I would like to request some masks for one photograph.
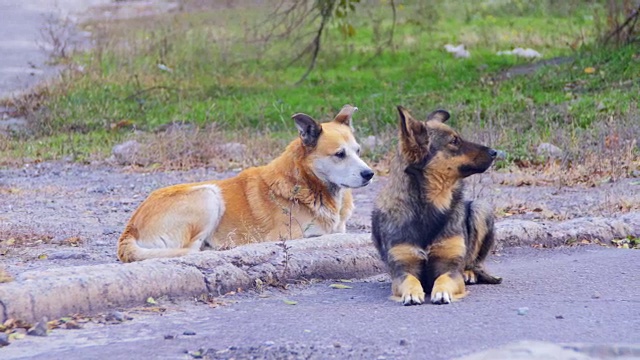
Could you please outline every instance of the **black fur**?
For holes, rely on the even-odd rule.
[[[494,228],[492,212],[476,202],[463,200],[464,186],[463,178],[486,170],[493,160],[495,151],[487,147],[462,140],[458,147],[452,147],[449,143],[456,134],[445,125],[440,125],[431,131],[440,133],[429,133],[429,141],[421,151],[426,156],[417,158],[416,163],[406,163],[407,159],[416,159],[414,155],[403,156],[406,148],[399,147],[395,160],[397,164],[405,160],[405,165],[401,167],[396,166],[390,175],[392,178],[389,185],[385,188],[372,214],[372,240],[382,259],[387,265],[393,281],[403,282],[407,275],[412,275],[419,279],[425,293],[429,294],[432,290],[435,280],[440,276],[446,274],[453,278],[462,276],[464,270],[473,271],[475,282],[500,283],[501,279],[488,274],[484,269],[482,264],[494,245]],[[446,152],[445,159],[462,159],[457,169],[457,178],[453,179],[450,188],[451,200],[444,209],[431,202],[427,189],[431,189],[429,182],[429,166],[440,152]],[[458,256],[456,251],[430,252],[431,247],[442,241],[448,241],[463,236],[466,253]],[[419,255],[410,254],[411,260],[395,259],[389,255],[391,249],[399,245],[411,245]],[[399,108],[401,119],[401,137],[411,136],[405,127],[412,126],[419,129],[414,120],[407,119],[408,115],[403,108]],[[438,113],[441,122],[446,121],[449,114],[443,111]],[[450,169],[449,162],[444,165],[435,165],[441,168]],[[419,269],[418,273],[411,273],[411,269],[415,269],[417,263]]]

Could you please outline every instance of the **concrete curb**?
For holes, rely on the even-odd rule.
[[[144,303],[147,298],[164,296],[186,298],[206,293],[217,295],[239,288],[247,289],[255,286],[257,278],[266,285],[300,279],[360,278],[382,273],[385,269],[371,243],[370,234],[334,234],[316,238],[290,241],[286,243],[286,254],[281,243],[272,242],[249,245],[222,252],[207,251],[175,259],[157,259],[128,264],[108,264],[59,268],[42,271],[28,271],[18,276],[13,282],[0,284],[0,322],[13,318],[32,322],[39,321],[43,316],[54,318],[76,313],[93,313],[115,307]],[[495,224],[499,248],[539,244],[550,247],[564,244],[569,240],[598,239],[604,242],[630,235],[640,237],[640,213],[630,213],[615,219],[605,218],[581,218],[559,223],[547,224],[518,220],[504,220]]]
[[[364,277],[381,273],[383,268],[368,234],[336,234],[321,237],[287,242],[287,256],[282,246],[274,242],[254,244],[220,252],[208,251],[172,259],[155,259],[129,264],[109,264],[60,268],[41,271],[28,271],[16,277],[15,281],[0,285],[0,323],[11,318],[34,322],[45,316],[50,319],[76,313],[93,313],[115,307],[143,303],[147,298],[164,296],[186,298],[206,293],[217,295],[241,288],[253,287],[259,278],[265,285],[296,279],[356,277]],[[285,271],[285,257],[288,259]]]

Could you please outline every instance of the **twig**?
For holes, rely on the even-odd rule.
[[[394,0],[390,0],[390,5],[392,9],[392,27],[390,32],[390,36],[388,41],[388,45],[392,47],[393,45],[393,41],[396,24],[397,14],[396,8]]]
[[[633,21],[634,21],[633,25],[634,27],[638,19],[638,16],[640,16],[640,6],[639,4],[637,8],[629,15],[625,21],[614,30],[605,38],[604,43],[607,44],[612,37],[619,35],[622,30],[626,27]]]
[[[315,36],[312,42],[314,48],[311,62],[305,73],[302,76],[295,84],[296,86],[302,83],[307,77],[315,67],[320,49],[321,41],[321,37],[325,27],[326,23],[330,16],[325,14],[325,12],[323,11],[321,23]]]

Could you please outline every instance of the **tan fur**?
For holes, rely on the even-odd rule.
[[[307,146],[300,137],[288,145],[283,154],[267,165],[246,169],[234,177],[228,179],[170,186],[154,191],[135,211],[118,242],[117,256],[123,263],[151,258],[179,256],[200,250],[205,246],[220,249],[255,242],[289,239],[346,231],[346,223],[353,210],[353,199],[349,188],[331,186],[316,175],[315,160],[332,155],[346,144],[356,144],[350,124],[351,116],[356,108],[346,105],[333,121],[320,124],[321,132],[312,147]]]
[[[439,301],[444,296],[449,297],[449,300],[454,301],[465,297],[467,294],[463,277],[458,273],[449,272],[439,276],[435,281],[432,289],[431,296],[432,301]]]
[[[392,287],[393,299],[398,301],[407,302],[411,302],[419,304],[423,303],[425,299],[425,293],[422,286],[420,280],[416,276],[408,274],[404,279],[400,280],[400,278],[394,278],[392,282]]]
[[[416,246],[409,244],[402,244],[392,247],[389,251],[390,261],[396,261],[405,264],[407,269],[407,273],[411,274],[417,277],[420,275],[420,271],[424,263],[427,259],[425,251]]]
[[[463,236],[459,235],[460,236],[455,236],[445,239],[443,239],[432,245],[428,251],[429,257],[433,256],[442,259],[451,259],[464,258],[467,249],[466,248],[465,241]]]
[[[406,305],[423,304],[425,290],[431,293],[430,302],[436,304],[447,304],[466,295],[465,282],[469,284],[481,283],[498,284],[503,279],[490,275],[484,268],[483,262],[495,242],[493,212],[479,200],[469,201],[464,199],[464,178],[487,170],[496,156],[496,151],[486,146],[466,141],[453,129],[444,123],[451,115],[442,109],[431,113],[424,122],[415,120],[407,110],[398,105],[399,117],[399,143],[391,164],[389,181],[379,194],[372,215],[372,239],[392,278],[392,293]]]

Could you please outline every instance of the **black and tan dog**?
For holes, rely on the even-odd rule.
[[[463,196],[463,179],[473,174],[481,173],[489,168],[496,156],[496,150],[467,141],[445,123],[451,115],[442,109],[431,113],[425,122],[414,120],[405,108],[398,106],[400,122],[399,143],[395,158],[392,162],[389,182],[379,195],[372,216],[372,235],[373,241],[391,274],[393,295],[406,305],[421,304],[425,299],[425,291],[430,292],[432,304],[447,304],[466,295],[465,284],[483,283],[498,284],[503,280],[484,271],[483,262],[494,244],[494,228],[492,211],[488,205],[475,201],[464,201]]]

